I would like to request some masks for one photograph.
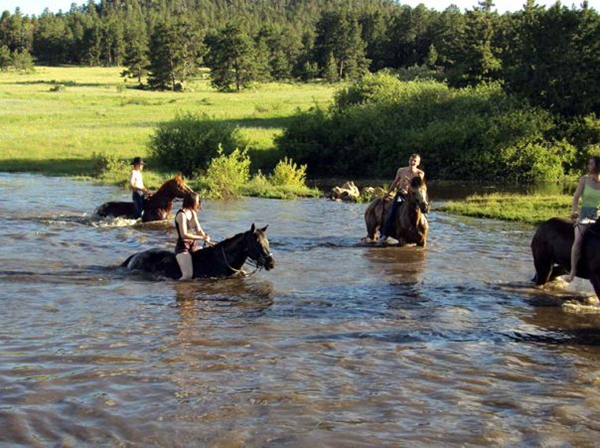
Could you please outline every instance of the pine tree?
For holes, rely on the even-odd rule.
[[[149,63],[148,52],[148,44],[147,44],[145,32],[138,33],[130,33],[128,37],[125,52],[124,64],[126,68],[122,71],[121,76],[125,77],[136,78],[140,87],[142,84],[142,79],[147,73],[147,68]]]
[[[178,80],[182,86],[186,79],[196,70],[202,47],[201,41],[188,20],[179,17],[175,23],[169,20],[157,23],[151,35],[149,47],[149,61],[148,69],[149,73],[148,82],[151,88],[161,90],[169,88],[176,90]]]
[[[323,72],[323,75],[327,82],[332,83],[339,81],[340,77],[339,78],[338,64],[333,54],[334,53],[329,53]]]
[[[494,46],[495,22],[497,14],[490,12],[493,5],[492,0],[484,0],[473,10],[466,13],[466,25],[462,58],[463,62],[462,79],[462,84],[471,85],[475,85],[483,81],[490,81],[498,78],[501,62],[498,56],[500,50]]]
[[[164,21],[156,24],[151,34],[149,45],[149,59],[148,72],[149,70],[148,83],[151,89],[162,90],[167,89],[170,84],[172,89],[175,87],[175,69],[174,64],[172,35],[173,31],[173,27],[170,22]]]
[[[315,59],[319,64],[322,70],[323,76],[327,77],[326,72],[330,70],[331,54],[337,65],[338,79],[355,77],[366,70],[370,64],[365,55],[366,45],[362,38],[362,32],[356,16],[346,11],[331,11],[323,14],[317,24],[317,31],[314,49]]]
[[[234,90],[239,91],[247,87],[258,78],[260,70],[257,66],[255,58],[256,54],[253,41],[240,25],[230,22],[214,34],[207,37],[208,54],[206,60],[208,66],[211,70],[210,76],[212,85],[219,90],[224,91]]]
[[[0,45],[0,70],[4,71],[6,70],[11,66],[12,62],[12,56],[9,48],[5,45]]]

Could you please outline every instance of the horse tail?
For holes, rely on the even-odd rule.
[[[136,254],[134,254],[130,256],[119,266],[122,267],[128,267],[128,266],[130,262]]]
[[[110,203],[104,203],[97,208],[94,213],[96,216],[105,217],[109,214],[106,211]]]

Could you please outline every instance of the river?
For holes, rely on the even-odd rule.
[[[174,247],[173,226],[137,226],[125,221],[99,221],[89,218],[97,204],[128,195],[121,189],[60,178],[0,173],[0,444],[46,446],[114,445],[137,446],[411,446],[478,445],[594,446],[600,430],[600,315],[584,307],[559,305],[563,297],[579,299],[592,289],[580,279],[569,289],[534,290],[528,281],[534,273],[528,244],[534,231],[531,226],[431,213],[428,248],[364,248],[363,205],[334,203],[323,199],[289,201],[250,199],[228,202],[207,202],[200,221],[216,241],[249,228],[252,223],[269,226],[268,233],[277,266],[248,278],[189,282],[153,281],[117,268],[129,254],[152,247]]]

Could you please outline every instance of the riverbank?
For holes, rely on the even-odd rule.
[[[221,93],[214,90],[203,73],[188,83],[189,92],[157,92],[136,89],[132,81],[124,82],[118,67],[36,67],[33,73],[0,72],[0,99],[4,106],[0,111],[1,127],[3,137],[0,141],[0,172],[30,172],[90,179],[106,184],[121,182],[114,175],[99,173],[95,164],[94,154],[106,154],[125,161],[137,156],[148,157],[148,140],[159,122],[172,119],[180,112],[206,114],[239,127],[240,132],[249,143],[253,170],[272,168],[280,158],[274,148],[273,140],[293,114],[317,104],[324,105],[330,101],[337,86],[318,84],[271,83],[239,93]],[[150,187],[156,187],[173,174],[161,170],[158,164],[150,160],[144,178]]]
[[[437,207],[435,210],[452,214],[481,218],[485,218],[526,223],[531,224],[536,224],[558,216],[566,217],[570,216],[571,210],[572,196],[564,194],[537,194],[493,193],[486,195],[471,195],[463,200],[447,202]]]

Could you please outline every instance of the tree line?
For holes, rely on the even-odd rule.
[[[212,84],[219,90],[240,90],[254,82],[295,79],[305,81],[321,78],[331,82],[356,79],[365,73],[386,69],[405,79],[424,78],[444,80],[452,87],[476,86],[483,83],[500,82],[506,91],[526,98],[533,104],[565,116],[580,116],[600,112],[600,15],[585,2],[579,8],[569,8],[558,3],[548,8],[538,6],[531,0],[518,12],[497,14],[492,0],[483,0],[475,7],[464,12],[453,6],[441,12],[421,6],[411,7],[389,0],[102,0],[98,3],[90,0],[86,5],[73,5],[69,11],[29,16],[5,11],[0,18],[0,68],[29,66],[33,60],[42,64],[72,64],[125,66],[123,74],[156,89],[180,89],[201,66],[210,67]]]

